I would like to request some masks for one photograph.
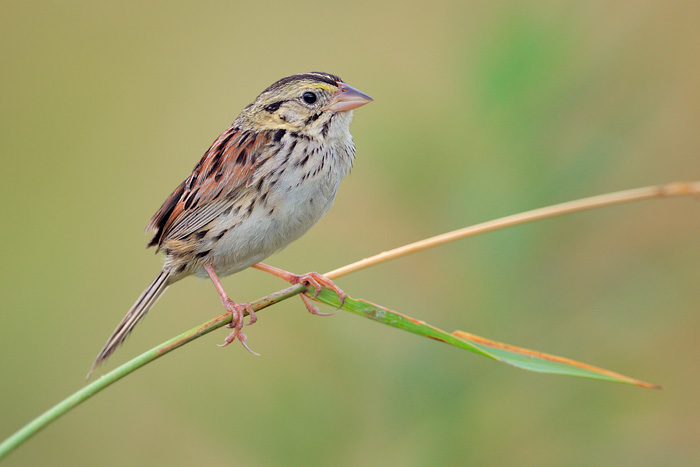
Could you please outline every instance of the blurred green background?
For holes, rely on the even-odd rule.
[[[358,155],[352,175],[344,182],[334,208],[310,233],[268,262],[295,272],[327,271],[371,254],[442,232],[524,210],[596,194],[682,179],[700,179],[699,2],[341,2],[292,2],[4,2],[0,18],[2,170],[1,198],[0,439],[77,389],[108,335],[159,269],[162,260],[146,249],[142,228],[167,195],[186,176],[212,141],[261,90],[283,75],[315,70],[333,72],[376,99],[356,112],[353,129]],[[8,458],[7,465],[451,465],[684,465],[700,463],[699,276],[700,268],[700,204],[692,198],[650,201],[568,216],[461,241],[342,278],[337,283],[354,297],[369,299],[447,330],[460,329],[509,343],[573,358],[667,386],[663,391],[526,372],[344,313],[326,319],[309,316],[298,298],[266,310],[246,334],[259,359],[235,346],[219,350],[223,330],[197,341],[119,382],[44,430]],[[223,312],[211,283],[190,278],[173,286],[101,372]],[[232,297],[248,301],[284,287],[285,283],[257,271],[244,271],[223,281]]]

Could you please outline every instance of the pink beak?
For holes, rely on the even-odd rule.
[[[339,89],[334,95],[334,99],[330,106],[326,108],[335,112],[342,112],[354,109],[373,101],[371,97],[345,83],[337,82]]]

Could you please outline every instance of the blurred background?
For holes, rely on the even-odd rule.
[[[0,21],[1,73],[0,296],[0,435],[2,439],[81,386],[92,361],[113,329],[160,268],[161,259],[145,248],[144,225],[174,187],[183,180],[216,137],[260,91],[284,75],[315,70],[333,72],[376,99],[355,113],[356,164],[331,211],[315,228],[268,263],[296,272],[327,271],[395,246],[490,219],[585,196],[684,179],[700,179],[699,3],[630,1],[438,2],[321,2],[4,2]],[[237,346],[217,348],[228,331],[215,332],[133,374],[58,420],[12,454],[6,465],[406,465],[686,465],[700,462],[700,394],[699,345],[700,203],[690,198],[647,201],[562,217],[473,238],[387,263],[337,280],[345,291],[449,330],[460,329],[497,340],[573,358],[665,386],[663,391],[523,371],[342,312],[326,319],[310,316],[297,298],[266,310],[247,332],[255,358]],[[179,333],[223,313],[218,297],[210,282],[191,278],[173,286],[98,375]],[[250,301],[286,286],[280,280],[252,269],[223,280],[231,297]]]

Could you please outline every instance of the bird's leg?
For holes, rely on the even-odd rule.
[[[264,271],[281,278],[286,281],[292,284],[297,284],[301,283],[314,288],[314,298],[318,296],[324,286],[336,292],[340,300],[340,307],[344,304],[347,294],[342,290],[331,280],[322,275],[315,272],[305,273],[307,274],[297,275],[284,270],[261,263],[257,263],[251,267]],[[310,299],[302,293],[301,297],[309,312],[315,315],[324,316],[328,316],[333,314],[338,311],[330,313],[321,313],[317,307],[313,305]]]
[[[241,330],[244,324],[245,310],[249,313],[250,319],[247,324],[250,325],[257,321],[257,316],[249,303],[237,303],[230,299],[224,289],[214,269],[210,264],[205,264],[204,268],[208,274],[220,296],[223,305],[232,315],[232,321],[226,326],[235,330],[225,339],[225,343],[220,345],[223,347],[229,344],[238,338],[239,342],[250,352],[256,355],[260,355],[250,349],[246,343],[246,335]]]

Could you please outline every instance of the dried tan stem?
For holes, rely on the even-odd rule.
[[[330,279],[334,279],[383,262],[460,239],[524,223],[575,212],[634,201],[675,196],[700,196],[700,182],[676,182],[663,185],[657,185],[610,193],[558,204],[521,213],[478,224],[436,236],[377,254],[323,274]]]
[[[665,185],[647,187],[607,194],[542,208],[502,218],[451,232],[414,243],[358,261],[325,274],[327,278],[336,278],[388,260],[453,241],[462,238],[518,224],[573,212],[626,202],[660,197],[700,195],[700,182],[678,182]],[[75,393],[41,415],[0,444],[0,458],[4,457],[34,434],[53,421],[106,387],[148,363],[185,344],[230,322],[232,318],[230,313],[226,313],[163,344],[135,358]],[[306,286],[299,284],[263,298],[250,304],[258,311],[261,309],[304,291]]]

